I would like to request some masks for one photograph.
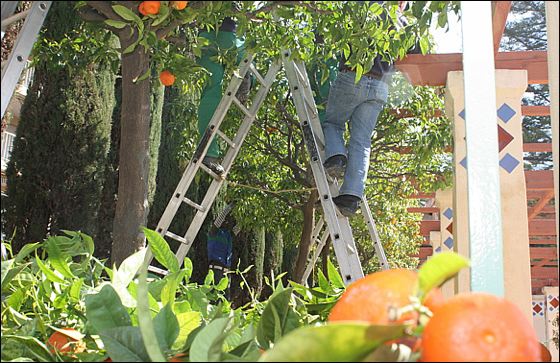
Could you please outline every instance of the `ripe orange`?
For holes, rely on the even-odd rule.
[[[392,320],[389,315],[390,308],[400,308],[410,304],[410,296],[414,295],[417,282],[417,274],[413,271],[405,269],[394,269],[373,273],[351,284],[342,295],[331,311],[328,319],[330,322],[337,321],[365,321],[374,324],[387,324],[393,322],[402,322],[411,319],[416,318],[417,313],[413,312],[405,314],[396,320]]]
[[[544,362],[551,362],[552,360],[551,352],[548,349],[543,343],[538,343],[540,344],[541,354],[541,361]]]
[[[514,361],[533,362],[540,361],[541,355],[541,349],[532,325],[516,305],[502,298],[482,293],[470,293],[455,296],[451,298],[441,307],[437,311],[427,324],[423,332],[421,360],[425,362],[442,361],[461,361],[466,362],[489,361]]]
[[[68,328],[65,329],[59,329],[67,333],[67,335],[59,331],[55,331],[49,338],[47,342],[47,345],[52,352],[58,351],[60,353],[80,353],[84,351],[86,347],[84,342],[80,340],[71,337],[77,333],[76,329]]]
[[[440,288],[433,288],[427,295],[424,300],[422,304],[429,308],[431,312],[435,314],[438,309],[445,303],[445,298],[442,293]]]
[[[160,1],[145,1],[141,2],[138,8],[139,12],[143,15],[155,15],[159,13],[160,7],[161,6]]]
[[[159,76],[161,83],[165,86],[170,86],[174,84],[175,80],[175,76],[170,72],[171,71],[165,70],[161,72]]]
[[[188,1],[171,1],[170,3],[171,7],[177,10],[182,10],[186,8],[188,4]]]

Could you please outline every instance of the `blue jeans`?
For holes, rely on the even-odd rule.
[[[327,106],[325,121],[322,125],[325,137],[325,160],[335,155],[347,155],[348,160],[343,183],[339,194],[348,194],[362,198],[364,191],[366,178],[368,173],[371,148],[371,140],[378,116],[387,100],[388,94],[388,84],[383,81],[363,76],[357,85],[355,82],[355,72],[340,72],[330,90]],[[347,152],[343,136],[348,120],[350,125],[350,138]]]

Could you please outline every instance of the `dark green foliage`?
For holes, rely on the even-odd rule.
[[[118,77],[115,83],[115,97],[116,101],[112,116],[111,141],[104,173],[104,183],[102,193],[101,205],[98,217],[98,228],[95,253],[98,257],[107,258],[111,255],[113,219],[115,214],[116,201],[118,186],[118,175],[119,157],[120,139],[121,135],[120,131],[120,119],[122,91],[122,81]]]
[[[71,43],[80,44],[80,51],[89,55],[99,45],[88,38],[90,34],[73,10],[74,2],[54,2],[46,20],[42,39],[49,41],[39,42],[35,52],[35,76],[22,109],[20,121],[10,163],[7,171],[9,188],[6,203],[6,219],[8,236],[16,229],[14,244],[17,250],[25,243],[42,240],[47,233],[56,233],[61,229],[81,230],[94,236],[97,232],[97,219],[110,139],[111,117],[114,104],[114,74],[111,69],[112,63],[89,57],[87,64],[81,64],[74,68],[66,56],[71,54]]]

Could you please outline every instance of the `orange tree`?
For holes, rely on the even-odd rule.
[[[231,2],[190,1],[185,7],[177,2],[158,1],[86,1],[81,3],[80,13],[84,19],[99,23],[115,33],[120,41],[123,93],[121,111],[121,135],[118,197],[113,232],[113,259],[118,263],[144,244],[144,238],[139,232],[139,226],[146,224],[149,161],[148,155],[150,88],[150,67],[168,70],[187,87],[199,85],[204,73],[194,60],[205,41],[197,37],[196,29],[215,29],[226,16],[236,17],[239,25],[237,32],[245,36],[248,49],[270,57],[277,55],[282,47],[297,49],[297,55],[305,61],[314,59],[326,60],[332,58],[336,52],[343,51],[348,57],[348,63],[359,76],[371,68],[376,55],[380,54],[389,61],[401,58],[417,42],[424,53],[429,50],[428,29],[435,13],[439,13],[437,19],[440,26],[445,24],[447,11],[456,7],[456,2],[430,1],[416,1],[405,14],[411,22],[403,27],[396,26],[397,2],[393,1],[384,6],[376,2],[243,1]],[[324,35],[324,47],[315,47],[313,32],[316,28]],[[229,63],[231,57],[224,55],[222,61]]]

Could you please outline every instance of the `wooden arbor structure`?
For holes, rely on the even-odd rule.
[[[488,200],[497,200],[501,213],[497,220],[504,226],[504,233],[473,241],[473,229],[477,228],[476,217],[469,216],[469,204],[476,203],[469,199],[478,196],[469,188],[469,197],[462,197],[461,193],[467,194],[466,179],[474,185],[477,180],[467,178],[466,151],[458,148],[468,149],[469,160],[478,150],[464,143],[464,124],[478,121],[473,118],[465,117],[465,109],[469,107],[470,115],[478,114],[476,102],[466,103],[468,88],[466,79],[470,76],[467,72],[466,51],[472,52],[472,48],[467,49],[465,31],[465,17],[463,13],[463,27],[464,53],[449,54],[409,55],[396,66],[407,74],[414,85],[447,86],[446,113],[454,125],[455,144],[453,148],[455,163],[455,188],[445,196],[441,193],[419,193],[412,197],[426,199],[430,206],[408,209],[414,213],[423,213],[425,217],[421,224],[421,231],[426,243],[420,248],[420,259],[424,260],[434,253],[447,249],[463,252],[470,246],[471,250],[488,248],[488,254],[499,255],[495,261],[507,266],[508,249],[514,242],[508,240],[506,218],[512,218],[510,211],[515,204],[505,200],[513,195],[523,202],[526,215],[515,223],[525,224],[526,236],[518,239],[517,244],[526,244],[526,260],[522,262],[528,266],[530,288],[534,294],[540,294],[543,286],[558,286],[558,237],[557,232],[558,198],[558,5],[547,4],[547,17],[549,25],[548,51],[533,51],[499,52],[499,46],[511,5],[511,1],[493,1],[491,5],[491,27],[493,52],[489,51],[495,73],[496,105],[498,117],[498,133],[493,135],[500,152],[494,170],[501,180],[501,193],[490,190],[479,193]],[[524,80],[526,84],[550,84],[551,96],[551,106],[528,106],[520,104],[524,89],[517,85],[518,104],[512,104],[511,97],[505,101],[501,99],[500,93],[506,92],[512,76]],[[516,120],[520,125],[522,116],[550,116],[553,130],[553,143],[522,143],[521,136],[508,129]],[[554,148],[554,170],[523,171],[523,152],[552,152]],[[518,176],[517,184],[524,187],[513,189],[504,180],[516,172]],[[517,142],[519,146],[517,153],[501,149]],[[465,290],[464,280],[462,285],[458,281],[454,287],[456,293]],[[508,288],[508,267],[500,283]],[[500,249],[489,248],[498,239]],[[486,122],[496,115],[485,114]],[[453,85],[458,79],[461,86]],[[465,81],[462,71],[465,64]],[[502,236],[504,249],[501,254]],[[494,275],[487,278],[498,280]],[[490,7],[488,3],[478,5]],[[465,213],[458,213],[461,207]],[[460,221],[463,227],[457,228]],[[528,305],[521,303],[522,308]]]

